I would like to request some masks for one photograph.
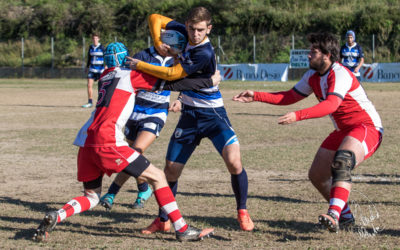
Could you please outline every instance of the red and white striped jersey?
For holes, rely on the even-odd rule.
[[[135,102],[136,89],[152,90],[157,81],[155,77],[132,70],[117,67],[108,69],[104,71],[99,81],[100,88],[96,108],[89,119],[80,130],[73,144],[83,147],[122,146],[129,145],[124,139],[123,129],[128,119],[132,112]]]
[[[297,92],[305,96],[309,96],[313,92],[320,102],[326,99],[328,95],[335,95],[339,97],[343,100],[339,107],[330,116],[337,130],[342,130],[359,124],[363,124],[373,126],[378,130],[383,131],[383,129],[380,117],[374,106],[368,98],[363,88],[354,75],[345,67],[339,63],[335,62],[328,72],[323,75],[321,75],[314,70],[308,70],[301,79],[294,87]]]

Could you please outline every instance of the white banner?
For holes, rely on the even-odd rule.
[[[361,77],[361,81],[368,82],[400,82],[400,63],[374,63],[372,64],[363,64],[363,65],[360,70]]]
[[[230,80],[253,81],[279,81],[286,82],[288,79],[288,64],[218,64],[216,69],[220,70],[223,80]]]
[[[297,49],[295,50],[290,50],[290,63],[289,67],[292,68],[309,68],[309,64],[308,55],[310,51],[310,50],[301,49]]]

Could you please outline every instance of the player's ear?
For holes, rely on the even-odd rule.
[[[207,26],[207,30],[206,34],[209,35],[211,31],[212,27],[211,23],[210,25]]]

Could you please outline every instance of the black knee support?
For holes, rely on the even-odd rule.
[[[331,167],[333,182],[334,183],[338,181],[343,181],[351,183],[351,171],[354,167],[356,162],[355,159],[355,155],[352,151],[346,150],[338,150],[335,154]]]

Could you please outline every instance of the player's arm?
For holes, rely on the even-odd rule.
[[[289,105],[297,102],[305,98],[306,96],[301,95],[298,91],[297,93],[294,88],[288,91],[278,92],[268,93],[270,92],[259,92],[247,90],[233,97],[234,102],[235,101],[248,103],[247,102],[257,101],[277,105]]]
[[[87,63],[86,68],[89,68],[90,64],[91,57],[90,54],[90,47],[87,53]]]
[[[332,113],[337,110],[337,109],[340,105],[342,101],[342,99],[338,96],[333,94],[329,94],[331,95],[328,95],[326,100],[323,101],[312,107],[300,110],[294,112],[290,112],[283,116],[278,118],[278,123],[284,125],[294,123],[294,122],[303,120],[322,117]]]
[[[131,69],[138,70],[164,80],[173,81],[182,78],[186,77],[188,75],[184,70],[181,64],[177,64],[171,67],[156,66],[139,60],[128,57],[127,56],[128,62],[130,65]]]
[[[154,45],[156,49],[159,53],[160,54],[164,56],[166,55],[168,51],[167,52],[168,47],[163,46],[163,44],[161,40],[161,29],[166,29],[167,24],[172,21],[172,19],[158,14],[151,14],[148,18],[148,22],[149,28],[153,41]]]

